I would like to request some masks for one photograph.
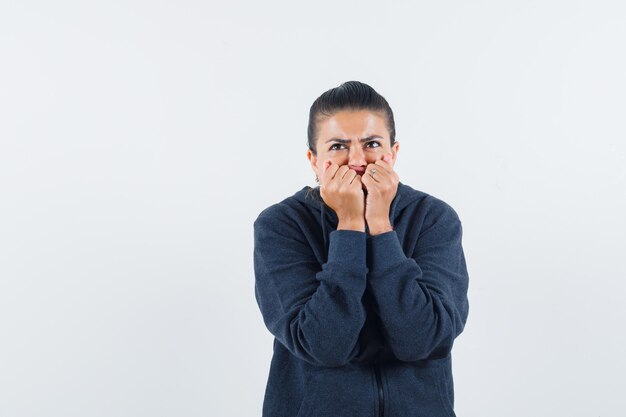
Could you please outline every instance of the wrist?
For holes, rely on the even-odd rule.
[[[371,235],[376,235],[389,232],[394,230],[389,221],[385,222],[374,222],[372,223],[368,222],[368,227],[370,236]]]
[[[365,232],[365,223],[364,219],[339,219],[337,230],[351,230]]]

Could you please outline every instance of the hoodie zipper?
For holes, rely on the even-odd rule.
[[[374,364],[374,368],[376,379],[377,387],[379,402],[379,411],[378,416],[380,417],[384,417],[384,401],[382,385],[382,380],[380,374],[380,369],[378,365],[379,364]]]

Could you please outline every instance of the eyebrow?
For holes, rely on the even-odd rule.
[[[348,139],[338,138],[332,138],[328,140],[327,139],[326,143],[332,142],[333,141],[345,144],[345,143],[349,143],[352,141]],[[377,135],[372,135],[365,138],[359,140],[359,142],[364,142],[369,141],[375,139],[385,139],[381,136]]]

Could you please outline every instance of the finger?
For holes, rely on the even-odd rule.
[[[324,162],[321,169],[320,177],[323,177],[326,173],[329,167],[332,163],[333,162],[328,160]]]
[[[335,164],[331,161],[326,162],[330,162],[328,167],[327,167],[323,173],[322,178],[322,182],[326,181],[330,181],[334,176],[339,168],[340,168],[339,165]]]
[[[343,165],[339,167],[339,168],[336,172],[333,178],[334,179],[342,180],[345,175],[350,169],[348,166],[349,165]]]
[[[361,178],[361,182],[367,186],[377,187],[378,181],[374,178],[371,175],[368,170]],[[379,173],[375,174],[378,175],[378,174]]]
[[[368,175],[364,174],[362,175],[357,175],[352,185],[356,187],[358,187],[362,189],[368,190],[368,182],[371,184],[368,179]]]
[[[381,180],[387,176],[387,172],[384,168],[379,165],[373,164],[369,164],[366,169],[366,174],[367,172],[368,176],[377,181]]]
[[[391,161],[391,154],[386,154],[383,158],[383,160],[377,161],[376,162],[376,166],[383,167],[387,172],[392,180],[399,181],[399,178],[390,161]]]
[[[356,174],[356,171],[352,169],[348,168],[348,169],[343,175],[340,179],[342,181],[352,182],[353,179]]]
[[[371,164],[372,168],[376,169],[376,173],[373,177],[380,183],[384,182],[387,183],[395,184],[399,182],[399,178],[398,174],[394,171],[392,166],[390,166],[385,162],[381,160],[375,162],[375,164]],[[371,169],[368,165],[368,169],[372,170]]]
[[[375,164],[376,169],[382,168],[386,173],[389,173],[393,171],[393,167],[387,162],[381,159],[382,160],[377,160],[373,165]]]
[[[348,169],[345,173],[342,178],[344,180],[348,180],[351,182],[355,175],[357,174],[355,170],[348,167]]]

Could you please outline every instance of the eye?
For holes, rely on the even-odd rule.
[[[337,146],[344,146],[343,144],[337,143],[335,144],[334,144],[328,149],[331,150],[341,150],[339,149],[334,147]]]
[[[371,144],[375,144],[375,146],[370,146],[375,148],[378,147],[382,146],[381,145],[380,142],[376,141],[370,141],[368,142],[367,142],[366,146],[369,146]]]

